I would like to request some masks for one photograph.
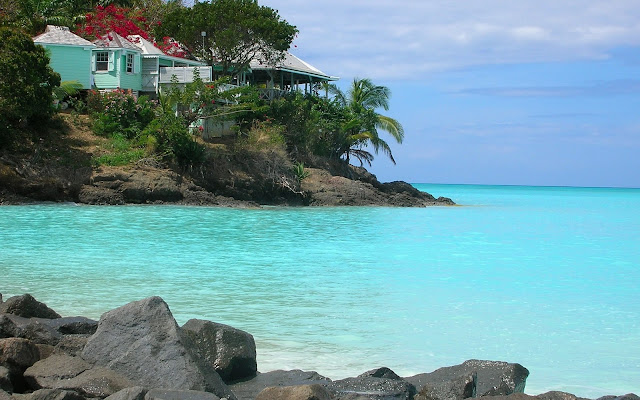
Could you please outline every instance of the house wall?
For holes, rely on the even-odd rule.
[[[46,44],[40,44],[49,51],[50,61],[51,68],[61,76],[61,81],[71,81],[75,80],[81,83],[83,89],[91,89],[91,48],[86,48],[78,46],[70,46]]]
[[[125,89],[130,89],[136,91],[140,91],[142,88],[141,62],[141,58],[139,53],[131,52],[131,54],[134,54],[134,72],[130,73],[126,72],[126,54],[129,52],[122,52],[119,58],[119,62],[117,67],[120,74],[120,88]]]
[[[99,89],[114,89],[118,88],[128,90],[140,91],[142,87],[141,62],[139,53],[133,52],[137,58],[137,68],[134,73],[126,73],[126,51],[120,50],[108,50],[113,52],[113,67],[110,71],[93,71],[95,87]],[[92,60],[93,68],[95,70],[95,60]],[[107,51],[102,49],[96,49],[94,53],[98,51]]]

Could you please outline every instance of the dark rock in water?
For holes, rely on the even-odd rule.
[[[416,392],[415,386],[405,380],[399,379],[380,378],[367,375],[361,376],[354,378],[349,378],[332,382],[327,388],[332,394],[335,399],[396,399],[411,400]]]
[[[371,370],[359,375],[358,378],[370,377],[392,379],[399,380],[403,379],[390,369],[386,367],[382,367],[375,369]]]
[[[465,376],[463,375],[451,380],[426,383],[420,388],[418,393],[414,398],[414,400],[462,400],[468,398],[475,397],[476,393],[476,374],[475,372]]]
[[[177,390],[157,389],[153,389],[148,391],[145,397],[145,400],[221,400],[218,396],[208,392],[188,390]]]
[[[265,373],[259,373],[252,379],[246,381],[233,383],[230,387],[239,400],[254,400],[261,391],[268,387],[307,385],[317,384],[325,386],[331,382],[331,380],[313,371],[308,372],[306,371],[296,370],[288,371],[278,370]]]
[[[331,396],[326,388],[318,384],[314,384],[312,385],[284,386],[276,387],[269,387],[264,389],[256,396],[255,400],[331,400]]]
[[[223,380],[227,382],[248,378],[255,376],[257,371],[256,352],[256,345],[252,335],[241,330],[225,325],[197,319],[192,319],[182,326],[183,332],[193,341],[196,352],[201,359],[213,366]]]
[[[41,322],[41,319],[20,317],[12,314],[0,314],[0,337],[16,337],[28,339],[39,344],[47,344],[55,346],[61,338],[63,336],[48,325]]]
[[[139,386],[135,386],[120,390],[120,391],[105,398],[105,400],[144,400],[146,395],[147,391],[144,387]]]
[[[513,393],[522,393],[524,390],[529,371],[520,364],[497,361],[469,360],[459,365],[441,368],[429,373],[416,375],[405,379],[420,389],[427,383],[443,382],[452,380],[462,376],[468,376],[475,372],[477,373],[476,390],[477,397],[485,396],[507,395]]]
[[[13,366],[24,369],[30,367],[40,359],[40,354],[35,344],[28,340],[20,338],[8,338],[4,339],[0,339],[0,364],[8,366]]]
[[[11,381],[11,377],[9,369],[4,367],[5,366],[0,366],[0,392],[4,391],[9,393],[13,392],[13,385]]]
[[[212,392],[220,397],[236,398],[212,367],[201,361],[189,347],[191,341],[183,335],[165,302],[160,297],[151,297],[140,301],[134,302],[102,314],[96,333],[90,337],[82,353],[84,359],[97,365],[104,366],[123,375],[137,384],[149,388],[170,388],[180,390],[200,390]]]
[[[15,315],[26,318],[30,318],[34,317],[51,319],[56,318],[60,318],[61,316],[45,304],[38,301],[29,294],[23,294],[25,295],[11,297],[4,302],[0,304],[0,313],[6,313]]]

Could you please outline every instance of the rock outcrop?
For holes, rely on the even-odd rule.
[[[183,333],[191,339],[194,345],[194,350],[200,359],[213,366],[223,380],[227,382],[254,377],[257,371],[256,348],[254,339],[251,334],[229,326],[208,321],[192,319],[182,326]]]
[[[493,400],[586,400],[565,392],[548,392],[533,397],[523,393],[529,371],[519,364],[496,361],[468,360],[461,364],[406,378],[385,367],[373,369],[354,377],[333,381],[317,373],[298,370],[257,373],[255,342],[250,334],[229,326],[202,320],[190,320],[180,329],[165,302],[160,297],[152,297],[125,305],[105,313],[98,322],[81,317],[62,317],[58,318],[24,317],[7,313],[0,314],[0,334],[10,337],[0,338],[0,400],[84,400],[95,399],[126,400],[336,400],[460,400],[477,397]],[[19,296],[28,305],[19,310],[49,309],[30,296]],[[620,396],[604,396],[597,400],[640,400],[634,393]],[[230,382],[228,386],[216,371],[220,372]],[[58,344],[41,343],[52,340]]]
[[[181,390],[196,390],[212,392],[220,397],[236,398],[212,367],[203,362],[195,355],[188,339],[184,338],[182,333],[171,313],[167,304],[159,296],[146,299],[128,304],[103,314],[100,319],[96,333],[90,337],[82,353],[84,359],[99,366],[104,366],[121,374],[137,384],[149,388],[169,388]]]
[[[477,378],[476,385],[476,393],[477,397],[485,396],[506,395],[513,393],[522,393],[524,390],[529,371],[519,364],[496,361],[474,360],[469,360],[459,365],[441,368],[429,373],[421,374],[406,378],[405,379],[414,385],[420,391],[425,384],[435,384],[455,380],[461,377],[467,377],[475,373]]]

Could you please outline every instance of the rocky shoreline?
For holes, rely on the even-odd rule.
[[[0,294],[0,400],[79,400],[98,399],[121,400],[214,400],[218,399],[239,400],[330,400],[400,399],[409,400],[460,400],[473,397],[482,397],[492,400],[575,400],[581,399],[569,393],[551,392],[535,396],[525,395],[524,391],[529,371],[520,364],[497,361],[468,360],[464,363],[409,377],[400,377],[387,367],[377,368],[354,377],[334,381],[317,373],[298,370],[258,373],[255,342],[252,335],[229,326],[209,321],[193,319],[179,327],[167,304],[158,296],[130,303],[105,313],[96,321],[83,317],[63,317],[30,295],[13,296],[4,302]],[[640,400],[634,393],[621,396],[605,396],[598,400]]]

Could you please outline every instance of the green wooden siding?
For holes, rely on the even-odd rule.
[[[141,59],[140,53],[135,52],[131,52],[134,56],[134,72],[130,73],[126,72],[126,57],[127,51],[119,50],[111,50],[95,49],[94,53],[102,51],[111,51],[113,54],[113,65],[109,65],[109,71],[95,71],[94,74],[94,80],[96,88],[101,89],[114,89],[118,88],[126,90],[130,89],[136,91],[142,90]],[[92,62],[94,71],[95,70],[95,55]]]
[[[78,46],[70,46],[46,44],[41,45],[49,50],[50,60],[50,65],[52,69],[60,74],[62,81],[71,81],[75,80],[81,83],[84,89],[91,89],[91,49]]]

